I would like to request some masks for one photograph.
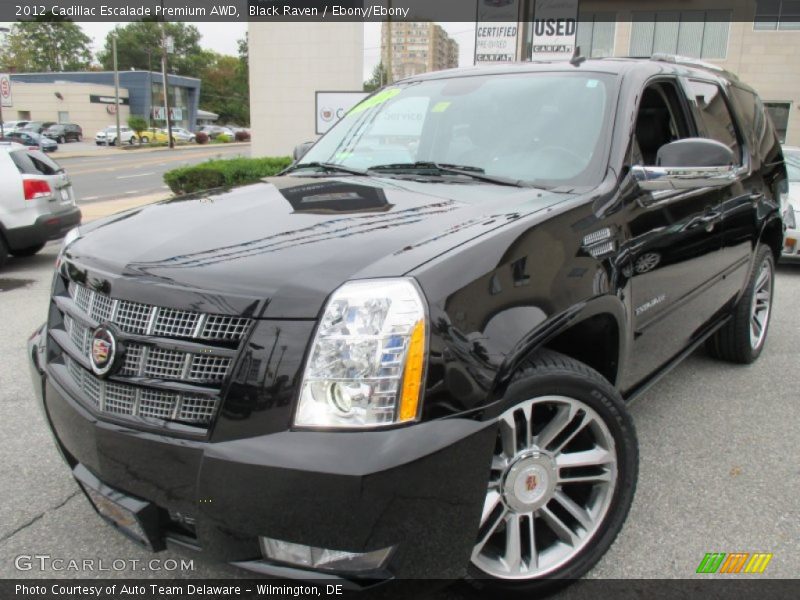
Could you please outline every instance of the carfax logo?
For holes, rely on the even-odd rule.
[[[760,574],[764,572],[773,556],[773,553],[748,553],[741,552],[737,553],[706,553],[700,564],[695,572],[705,574],[732,574],[749,573]]]

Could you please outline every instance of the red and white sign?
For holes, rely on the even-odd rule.
[[[0,74],[0,99],[3,107],[13,107],[11,79],[8,74]]]

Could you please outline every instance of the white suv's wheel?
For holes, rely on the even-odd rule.
[[[511,385],[506,397],[509,407],[500,415],[497,438],[477,540],[472,554],[468,582],[478,589],[507,593],[541,592],[584,574],[597,562],[616,537],[627,515],[634,493],[638,467],[638,448],[633,423],[618,392],[599,374],[585,365],[555,352],[546,351],[537,356]]]

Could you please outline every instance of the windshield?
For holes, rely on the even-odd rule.
[[[480,169],[487,175],[552,186],[597,184],[602,178],[606,141],[615,82],[608,74],[555,72],[478,76],[406,83],[389,87],[368,98],[354,108],[302,158],[300,165],[311,163],[334,164],[356,169],[367,169],[379,166],[426,162]]]
[[[784,150],[784,158],[787,169],[788,177],[789,181],[794,182],[800,182],[800,151],[790,151]]]

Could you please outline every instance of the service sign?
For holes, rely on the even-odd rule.
[[[475,49],[475,65],[498,63],[515,62],[518,56],[519,22],[520,4],[519,0],[478,0]]]
[[[316,133],[321,135],[325,133],[329,130],[357,104],[369,95],[368,93],[352,91],[317,91],[316,96]]]
[[[534,11],[532,47],[532,59],[559,59],[571,57],[574,52],[576,40],[578,9],[578,0],[536,0]]]
[[[12,89],[10,77],[8,74],[0,73],[0,98],[2,107],[13,107]]]

